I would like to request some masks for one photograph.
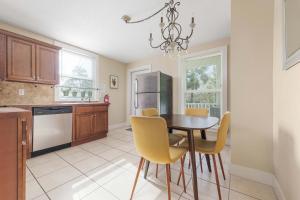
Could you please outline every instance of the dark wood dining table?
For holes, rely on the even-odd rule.
[[[192,173],[192,182],[193,186],[194,198],[196,200],[198,200],[198,190],[197,177],[196,164],[195,153],[194,134],[193,136],[194,130],[200,130],[202,139],[206,139],[206,135],[205,131],[210,128],[218,124],[219,120],[218,118],[214,117],[205,117],[189,116],[181,114],[175,114],[171,115],[161,115],[166,121],[170,134],[174,128],[176,130],[186,131],[189,145],[189,150],[191,159]],[[211,172],[210,160],[208,155],[206,155],[205,154],[208,167],[208,168]],[[145,174],[144,175],[146,179],[148,169],[149,167],[149,162],[146,162],[145,170]]]

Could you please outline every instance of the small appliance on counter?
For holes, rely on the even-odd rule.
[[[33,150],[32,155],[33,157],[71,146],[72,138],[72,106],[50,106],[48,107],[33,107],[33,142],[32,140],[33,146]]]

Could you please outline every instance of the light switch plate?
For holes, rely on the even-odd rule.
[[[25,90],[24,89],[20,89],[18,90],[19,96],[24,96],[25,94]]]

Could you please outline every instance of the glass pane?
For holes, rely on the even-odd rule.
[[[59,93],[59,96],[62,98],[72,98],[72,99],[76,98],[80,99],[93,98],[95,95],[95,90],[91,89],[93,88],[93,81],[91,80],[82,79],[67,77],[61,77],[61,85]]]
[[[83,55],[78,54],[66,51],[62,51],[61,62],[61,75],[65,76],[74,77],[85,79],[92,79],[93,77],[93,60],[90,58]]]
[[[219,119],[220,115],[220,113],[221,107],[220,109],[221,97],[221,93],[219,92],[202,92],[204,93],[198,92],[185,92],[185,107],[190,108],[205,108],[209,110],[210,116],[218,117]]]
[[[186,90],[184,95],[185,101],[185,107],[194,108],[207,108],[209,112],[210,116],[220,117],[221,109],[221,96],[222,98],[221,90],[221,55],[215,55],[210,57],[198,58],[190,58],[185,60],[184,63],[186,71],[186,82],[185,80]]]
[[[61,86],[65,86],[75,88],[93,88],[93,81],[91,80],[81,79],[69,77],[61,76],[61,80],[60,82]]]

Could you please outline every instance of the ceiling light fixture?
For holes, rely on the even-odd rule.
[[[176,7],[180,5],[180,2],[174,2],[174,0],[171,0],[167,3],[159,10],[153,14],[143,19],[135,21],[131,21],[131,17],[125,14],[122,18],[126,24],[131,24],[143,22],[153,17],[161,12],[165,9],[167,8],[166,19],[167,17],[167,26],[164,22],[164,18],[162,16],[161,18],[159,26],[161,30],[161,33],[163,41],[158,45],[156,46],[152,44],[153,40],[153,37],[151,32],[150,34],[150,39],[149,37],[150,46],[153,48],[159,48],[169,55],[169,53],[174,54],[176,50],[178,54],[179,53],[183,50],[187,50],[189,45],[190,39],[193,34],[195,25],[194,17],[192,17],[190,26],[191,30],[190,34],[188,36],[184,37],[181,36],[182,32],[182,26],[178,23],[176,22],[179,16],[179,12],[177,11]]]

